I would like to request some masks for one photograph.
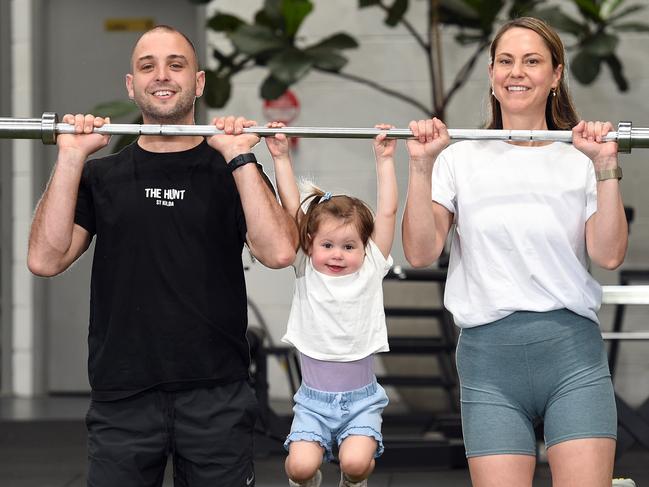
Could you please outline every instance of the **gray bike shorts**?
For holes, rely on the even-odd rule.
[[[545,443],[548,448],[563,441],[585,438],[617,438],[617,417],[614,394],[605,349],[598,324],[566,309],[547,312],[516,312],[500,320],[473,328],[462,329],[457,348],[456,360],[460,383],[462,426],[467,457],[500,454],[517,454],[536,455],[535,426],[543,421]]]

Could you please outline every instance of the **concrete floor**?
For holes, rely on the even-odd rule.
[[[86,455],[86,432],[83,420],[88,402],[86,397],[49,397],[36,399],[0,398],[0,487],[85,487]],[[471,487],[467,468],[439,469],[423,466],[409,469],[382,466],[380,459],[369,483],[372,487],[431,487]],[[265,487],[287,486],[283,468],[284,456],[277,444],[262,436],[258,443],[272,446],[259,454],[256,463],[257,486]],[[638,486],[649,486],[649,451],[636,445],[624,453],[616,463],[616,476],[633,477]],[[339,473],[337,465],[323,465],[324,482],[322,487],[334,487],[338,485]],[[551,487],[550,474],[547,465],[539,462],[534,487]],[[173,483],[170,469],[168,469],[164,487],[171,487]]]

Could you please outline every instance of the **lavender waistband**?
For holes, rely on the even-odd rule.
[[[322,391],[335,392],[341,392],[359,389],[375,381],[374,364],[374,356],[372,355],[359,360],[348,362],[338,362],[317,360],[300,353],[300,358],[302,377],[303,383],[310,388]]]

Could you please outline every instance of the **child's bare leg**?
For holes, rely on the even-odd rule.
[[[310,441],[295,441],[290,443],[289,448],[289,454],[286,459],[285,464],[285,468],[288,478],[296,483],[300,484],[304,483],[314,477],[318,470],[323,460],[324,449],[319,443]]]
[[[340,467],[343,473],[350,480],[354,482],[359,482],[369,477],[373,470],[375,465],[374,455],[377,449],[377,441],[372,437],[356,435],[351,435],[344,439],[340,445],[339,452]]]

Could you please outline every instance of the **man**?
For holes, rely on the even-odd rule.
[[[161,486],[168,454],[173,457],[176,486],[253,486],[252,438],[258,405],[247,383],[249,352],[245,334],[247,322],[246,293],[241,254],[245,242],[254,256],[268,267],[283,268],[294,260],[298,232],[265,183],[250,151],[260,138],[241,132],[256,122],[234,117],[216,118],[213,123],[225,133],[207,138],[188,136],[144,136],[117,154],[86,162],[87,157],[107,144],[109,137],[91,133],[109,120],[87,115],[66,115],[63,120],[76,126],[76,135],[58,135],[58,156],[52,177],[35,213],[29,244],[28,264],[31,271],[39,276],[54,276],[64,271],[87,249],[93,236],[97,235],[92,273],[88,368],[93,397],[87,417],[89,454],[88,486]],[[195,51],[189,39],[169,26],[158,26],[141,36],[132,53],[132,73],[126,76],[127,92],[141,110],[144,123],[194,124],[194,100],[203,93],[205,74],[199,70]]]

